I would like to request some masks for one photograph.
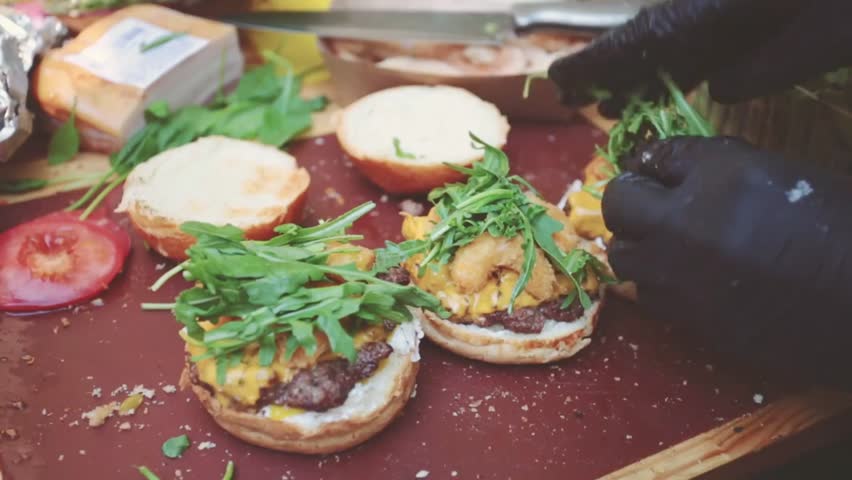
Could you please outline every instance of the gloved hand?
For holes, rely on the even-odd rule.
[[[652,143],[622,162],[626,172],[609,183],[603,198],[603,218],[614,235],[608,257],[617,277],[637,282],[640,302],[652,315],[678,323],[698,334],[707,345],[789,376],[798,371],[800,379],[852,385],[852,178],[831,174],[807,163],[785,160],[733,138],[682,137]]]
[[[843,66],[852,64],[852,0],[672,0],[644,10],[628,23],[601,36],[579,53],[556,60],[549,69],[549,76],[561,90],[563,103],[577,105],[592,102],[592,88],[609,92],[613,96],[600,104],[603,115],[617,116],[629,97],[637,88],[646,87],[645,95],[655,99],[663,90],[658,78],[658,70],[667,71],[682,89],[689,90],[704,80],[709,80],[711,97],[721,102],[734,102],[777,91]]]

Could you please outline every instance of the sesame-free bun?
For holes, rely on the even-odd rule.
[[[125,182],[123,198],[117,210],[127,212],[135,228],[150,246],[164,256],[178,260],[186,259],[186,249],[192,245],[194,238],[180,231],[180,224],[189,221],[199,221],[219,225],[231,224],[245,231],[246,238],[260,240],[272,237],[276,226],[299,219],[310,179],[306,170],[298,167],[294,157],[273,147],[249,141],[214,136],[202,138],[191,143],[161,153],[136,167]]]
[[[507,120],[494,105],[483,100],[464,89],[446,86],[401,86],[372,93],[351,104],[343,111],[337,133],[340,144],[366,177],[388,192],[409,194],[426,192],[449,182],[460,181],[465,177],[443,163],[467,166],[482,158],[483,150],[473,147],[469,134],[473,133],[489,144],[499,149],[505,145],[509,127]]]
[[[271,419],[261,414],[236,410],[222,405],[203,384],[193,383],[187,363],[181,378],[181,387],[190,386],[205,408],[222,428],[242,440],[252,444],[280,451],[311,454],[324,454],[337,452],[351,448],[376,435],[400,414],[414,391],[419,364],[419,336],[423,334],[412,322],[398,327],[390,341],[394,351],[384,362],[379,370],[352,390],[344,404],[324,412],[304,412],[281,420]]]
[[[461,324],[440,318],[432,312],[420,311],[419,314],[425,335],[433,342],[461,356],[490,363],[501,364],[543,364],[557,361],[571,357],[588,345],[605,298],[605,290],[601,288],[601,295],[579,319],[571,322],[546,321],[543,331],[535,334],[513,332],[498,325],[486,327],[469,324]]]

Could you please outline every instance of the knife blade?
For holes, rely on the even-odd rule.
[[[595,35],[604,30],[620,25],[634,16],[642,7],[661,0],[567,0],[559,2],[531,3],[516,4],[507,12],[461,12],[362,10],[334,10],[323,12],[277,11],[257,11],[224,16],[217,19],[242,28],[264,30],[312,33],[324,37],[335,37],[368,40],[415,40],[454,43],[498,44],[513,36],[518,32],[541,28],[557,28],[578,35]]]

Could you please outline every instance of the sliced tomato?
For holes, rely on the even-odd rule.
[[[14,227],[0,234],[0,311],[34,311],[51,309],[75,304],[92,298],[105,289],[121,270],[125,259],[130,251],[130,238],[126,231],[110,220],[101,210],[85,221],[79,220],[79,212],[61,212],[53,213]]]

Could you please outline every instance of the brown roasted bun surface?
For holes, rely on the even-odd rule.
[[[192,382],[189,373],[189,364],[185,367],[181,379],[181,387],[191,386],[192,390],[216,422],[224,429],[233,435],[251,444],[282,451],[309,454],[321,454],[337,452],[351,448],[367,440],[381,431],[402,412],[415,387],[416,376],[420,363],[392,357],[383,368],[396,368],[399,372],[394,376],[392,388],[380,408],[374,411],[325,423],[315,429],[305,429],[291,423],[274,420],[250,413],[223,406],[210,392],[206,387]]]
[[[460,88],[445,86],[402,86],[379,91],[366,96],[348,106],[342,113],[336,136],[342,147],[365,176],[386,191],[393,193],[422,193],[449,182],[463,180],[463,175],[444,164],[467,166],[482,158],[483,151],[472,146],[469,134],[473,133],[498,149],[505,145],[509,127],[508,122],[495,106]]]
[[[180,260],[187,258],[185,252],[194,242],[194,238],[180,230],[180,225],[188,221],[200,221],[218,225],[230,224],[244,230],[247,239],[263,240],[272,237],[276,226],[297,221],[300,217],[310,179],[306,170],[298,167],[293,157],[275,148],[253,142],[222,137],[206,137],[189,144],[164,152],[137,166],[125,182],[123,199],[117,210],[127,212],[136,230],[154,250],[169,258]]]

